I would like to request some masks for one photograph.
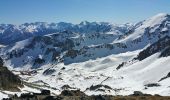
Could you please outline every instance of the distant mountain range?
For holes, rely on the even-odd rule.
[[[0,43],[3,44],[9,44],[23,40],[34,36],[40,36],[53,33],[67,31],[71,31],[77,33],[85,34],[90,33],[103,33],[111,31],[112,29],[115,30],[122,32],[126,32],[127,30],[131,25],[127,24],[119,26],[120,25],[115,25],[105,22],[98,22],[100,23],[94,22],[89,22],[85,21],[78,24],[74,24],[62,22],[58,23],[49,23],[43,22],[27,23],[19,25],[7,24],[0,24]]]

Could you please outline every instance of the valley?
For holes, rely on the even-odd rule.
[[[102,95],[102,96],[106,95],[119,96],[131,96],[135,91],[139,91],[145,94],[148,94],[154,96],[149,98],[153,98],[157,94],[163,96],[167,96],[168,100],[170,95],[170,74],[170,21],[170,15],[168,14],[162,13],[135,24],[127,24],[117,25],[106,22],[82,22],[79,24],[63,23],[65,22],[57,23],[45,23],[41,22],[31,23],[27,23],[19,25],[0,24],[0,44],[4,45],[0,49],[0,54],[5,66],[15,75],[21,80],[22,86],[18,87],[18,91],[11,91],[7,89],[5,90],[1,89],[0,94],[0,98],[5,98],[15,94],[20,95],[23,93],[40,93],[42,89],[46,90],[50,90],[52,96],[60,95],[65,90],[73,91],[79,90],[89,96],[95,95],[97,96]],[[121,99],[124,100],[130,100],[128,99]],[[9,38],[11,38],[9,42]],[[132,99],[136,97],[132,97]],[[150,99],[154,100],[158,99]]]

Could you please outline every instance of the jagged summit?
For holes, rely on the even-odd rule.
[[[50,33],[61,32],[67,30],[78,33],[93,33],[100,32],[104,33],[112,31],[115,31],[128,32],[127,28],[128,29],[134,29],[138,32],[142,31],[142,32],[142,34],[145,29],[146,28],[153,28],[158,29],[156,28],[160,25],[168,24],[170,19],[169,14],[161,13],[159,14],[154,16],[150,18],[135,25],[131,24],[126,24],[118,25],[107,22],[94,22],[82,21],[81,23],[77,24],[68,23],[64,22],[54,23],[38,22],[32,23],[25,23],[20,25],[6,24],[0,24],[0,44],[4,44],[8,45],[8,44],[26,39],[34,36],[41,35],[52,34]],[[135,33],[137,34],[141,34],[141,33]]]
[[[109,23],[105,22],[90,22],[84,21],[79,24],[75,24],[63,22],[55,23],[38,22],[32,23],[27,23],[19,25],[5,24],[0,24],[0,43],[8,45],[12,43],[26,39],[27,39],[34,36],[40,36],[54,33],[59,32],[65,31],[67,30],[81,34],[100,33],[105,33],[115,29],[116,30],[120,30],[120,31],[126,27],[122,27],[117,25],[113,25]],[[113,27],[114,26],[116,27]]]

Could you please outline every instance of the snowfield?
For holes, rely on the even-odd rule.
[[[157,94],[165,96],[170,96],[170,42],[170,15],[166,14],[160,14],[135,24],[114,25],[109,23],[83,22],[79,24],[75,25],[68,23],[58,23],[54,25],[45,23],[35,23],[23,25],[20,26],[19,30],[30,32],[34,35],[39,33],[33,33],[45,29],[40,27],[42,24],[46,29],[50,29],[50,34],[45,33],[42,35],[24,39],[24,40],[0,48],[0,52],[1,56],[4,60],[4,64],[14,73],[20,76],[24,83],[24,88],[21,89],[21,92],[15,92],[4,91],[0,92],[0,98],[7,96],[6,94],[18,94],[30,92],[40,92],[41,89],[46,89],[51,90],[53,96],[66,89],[74,90],[75,89],[79,89],[89,95],[107,94],[112,95],[129,95],[136,91],[141,91],[148,94]]]
[[[159,94],[165,96],[169,96],[170,91],[168,87],[170,86],[169,82],[166,82],[170,79],[166,79],[160,82],[158,82],[161,78],[167,75],[170,70],[169,66],[170,62],[170,57],[158,58],[159,53],[152,56],[140,62],[137,62],[133,64],[124,67],[119,70],[116,70],[116,67],[123,61],[128,61],[133,58],[137,55],[139,51],[133,51],[135,52],[121,53],[123,54],[114,55],[110,55],[110,56],[94,60],[90,60],[82,63],[75,63],[68,65],[61,64],[55,65],[50,65],[42,66],[41,70],[36,75],[30,76],[20,76],[24,79],[27,79],[27,82],[34,83],[44,86],[44,84],[45,84],[50,87],[55,87],[56,90],[52,89],[53,88],[44,87],[44,89],[50,89],[54,94],[58,94],[62,91],[61,87],[65,85],[68,85],[77,89],[79,89],[89,95],[96,94],[94,95],[100,94],[121,95],[127,95],[131,94],[135,91],[143,91],[141,92],[155,95],[153,94]],[[104,88],[105,89],[104,93],[103,91],[91,91],[86,89],[90,87],[93,85],[100,85],[98,84],[106,85],[110,86],[112,89],[108,90]],[[43,75],[43,72],[48,69],[55,69],[55,72],[49,75]],[[147,90],[145,84],[150,84],[152,83],[157,83],[161,86],[155,87],[147,87]],[[60,69],[65,68],[64,71]]]

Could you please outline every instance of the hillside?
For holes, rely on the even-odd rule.
[[[5,67],[3,65],[3,61],[1,57],[0,59],[0,90],[2,91],[6,90],[7,91],[14,91],[12,92],[20,91],[19,87],[20,88],[24,86],[23,85],[19,77],[15,75]]]
[[[9,44],[1,48],[0,53],[4,61],[4,65],[6,66],[25,81],[24,89],[31,88],[29,91],[39,91],[40,88],[51,90],[53,95],[60,94],[64,89],[73,90],[79,89],[88,95],[100,95],[98,94],[106,95],[129,95],[136,91],[141,91],[148,94],[159,94],[165,96],[169,96],[170,92],[169,90],[170,84],[169,85],[170,59],[170,15],[166,14],[159,14],[152,17],[133,25],[134,24],[115,25],[108,23],[84,22],[75,25],[68,23],[49,24],[41,23],[31,24],[36,26],[34,31],[32,32],[32,36],[18,40],[13,43],[6,43]],[[27,23],[22,28],[34,28]],[[46,32],[47,30],[52,28],[56,30]],[[36,35],[35,30],[41,34]],[[5,36],[8,33],[4,33]],[[37,31],[38,29],[42,31]]]

